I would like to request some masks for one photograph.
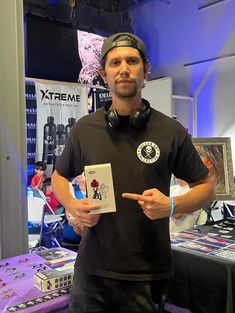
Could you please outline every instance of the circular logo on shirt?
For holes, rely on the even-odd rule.
[[[140,144],[137,149],[137,155],[140,160],[144,163],[151,164],[157,161],[160,155],[160,150],[156,143],[149,141],[147,141]]]

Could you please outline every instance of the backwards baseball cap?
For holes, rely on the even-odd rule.
[[[116,47],[121,47],[125,46],[128,47],[132,47],[138,50],[140,53],[142,57],[144,62],[148,62],[147,54],[145,45],[143,41],[138,37],[137,36],[127,32],[122,32],[124,33],[117,33],[112,35],[105,40],[102,47],[101,52],[101,60],[103,60],[108,52],[112,49]]]

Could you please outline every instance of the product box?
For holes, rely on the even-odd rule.
[[[34,276],[34,286],[38,288],[43,292],[46,292],[61,288],[67,287],[71,285],[74,273],[74,269],[75,268],[71,267],[63,270],[55,270],[53,269],[35,273]]]
[[[46,250],[34,252],[38,255],[43,259],[43,264],[48,267],[44,271],[36,272],[34,275],[34,285],[42,291],[45,292],[52,291],[59,288],[64,288],[70,286],[73,278],[74,270],[74,266],[76,258],[76,254],[73,254],[68,251],[57,248],[54,248]]]
[[[112,212],[116,212],[116,208],[114,191],[111,166],[110,162],[105,164],[101,164],[95,165],[85,166],[85,173],[87,192],[88,197],[92,202],[100,204],[102,206],[98,209],[89,211],[91,214],[95,214]]]
[[[52,248],[50,249],[34,252],[46,261],[46,265],[50,264],[49,266],[54,263],[58,263],[62,264],[61,262],[67,261],[69,260],[73,260],[77,257],[70,253],[70,251],[63,250],[58,248]]]

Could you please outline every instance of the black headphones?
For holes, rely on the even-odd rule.
[[[150,115],[151,109],[150,105],[148,101],[144,99],[142,99],[145,106],[145,110],[138,109],[132,112],[131,116],[130,117],[129,124],[133,127],[139,129],[145,127]],[[120,121],[118,112],[115,110],[110,110],[111,104],[112,106],[112,101],[109,101],[105,104],[104,108],[105,118],[109,127],[114,128],[120,128]]]

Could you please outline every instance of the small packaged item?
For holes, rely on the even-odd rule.
[[[111,166],[110,162],[109,163],[101,164],[95,165],[85,166],[85,172],[87,192],[88,197],[92,202],[100,204],[102,206],[98,209],[89,211],[91,214],[95,214],[112,212],[116,212],[116,207],[114,191],[112,175]]]
[[[74,272],[74,271],[73,267],[71,267],[61,271],[55,270],[48,270],[40,272],[35,273],[34,276],[34,286],[38,288],[43,292],[46,292],[65,287],[71,286],[73,278]]]

